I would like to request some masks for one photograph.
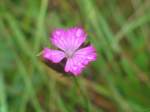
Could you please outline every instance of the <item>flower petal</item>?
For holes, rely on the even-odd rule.
[[[43,55],[42,55],[44,59],[51,61],[54,63],[59,63],[65,56],[64,52],[58,50],[54,50],[47,48],[46,47],[43,51]]]
[[[75,65],[75,61],[78,61],[72,58],[70,58],[69,60],[68,58],[65,68],[65,72],[69,72],[75,75],[76,76],[80,74],[82,70],[81,67]]]
[[[86,39],[87,35],[83,30],[83,29],[79,27],[74,27],[76,28],[71,28],[67,30],[68,38],[67,37],[68,41],[68,44],[70,49],[75,50],[79,48],[83,43]]]
[[[82,58],[82,61],[86,64],[87,62],[87,64],[92,61],[95,61],[97,56],[96,51],[96,49],[91,45],[88,46],[84,48],[82,48],[76,51],[74,55],[76,56],[74,57],[78,57]]]
[[[67,44],[65,39],[66,35],[66,31],[63,29],[56,29],[52,34],[52,36],[51,40],[52,44],[61,49],[64,50],[66,49],[66,46]]]
[[[76,51],[73,57],[68,59],[65,67],[65,72],[70,72],[74,74],[75,75],[79,75],[83,70],[89,62],[97,60],[96,59],[96,52],[94,47],[90,45],[91,46],[86,47]]]
[[[71,50],[73,51],[79,48],[81,45],[86,39],[87,35],[83,30],[82,28],[76,27],[75,28],[71,28],[66,30],[66,31],[63,29],[59,29],[55,30],[52,34],[52,36],[51,40],[54,45],[59,48],[65,51]]]

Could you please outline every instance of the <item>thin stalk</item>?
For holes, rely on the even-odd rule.
[[[86,106],[85,109],[86,112],[90,112],[91,109],[90,106],[91,108],[90,104],[87,94],[86,95],[85,90],[82,89],[80,82],[77,77],[74,77],[73,79],[76,87],[78,91],[79,89],[80,93],[82,96],[84,100],[84,105]]]

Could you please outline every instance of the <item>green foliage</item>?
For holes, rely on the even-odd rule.
[[[150,110],[150,43],[149,45],[150,37],[150,0],[1,0],[0,3],[0,77],[0,112],[149,112]],[[76,78],[63,75],[56,72],[46,66],[37,55],[41,51],[43,47],[50,46],[49,35],[55,28],[64,27],[82,26],[88,32],[88,40],[96,47],[98,55],[98,59],[89,66],[82,75]]]

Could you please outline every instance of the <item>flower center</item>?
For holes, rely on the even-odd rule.
[[[67,50],[65,53],[67,58],[72,58],[74,54],[75,51],[73,50]]]

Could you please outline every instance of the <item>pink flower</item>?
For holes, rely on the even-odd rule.
[[[89,45],[83,48],[81,48],[81,46],[85,41],[87,37],[87,34],[82,30],[84,29],[77,27],[73,27],[75,28],[70,28],[66,30],[62,29],[58,29],[53,32],[51,40],[52,44],[58,48],[58,50],[48,49],[50,48],[44,48],[42,56],[43,56],[43,58],[51,62],[55,63],[59,63],[65,58],[67,59],[64,70],[66,72],[71,73],[76,76],[80,74],[86,66],[88,64],[92,61],[95,61],[96,59],[96,52],[95,48],[91,45]]]

